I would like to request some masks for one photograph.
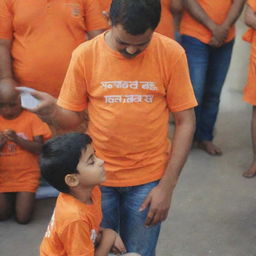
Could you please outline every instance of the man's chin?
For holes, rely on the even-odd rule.
[[[119,52],[126,58],[131,59],[137,56],[140,52],[139,52],[135,54],[130,54],[122,52]]]

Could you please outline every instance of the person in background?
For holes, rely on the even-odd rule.
[[[244,93],[243,97],[246,102],[252,105],[251,133],[253,149],[253,159],[249,169],[244,172],[243,175],[246,178],[252,178],[256,176],[256,13],[256,0],[248,0],[247,2],[245,14],[245,21],[246,25],[250,27],[246,34],[244,36],[244,40],[251,42],[251,48],[249,68],[248,77],[246,85],[244,89]]]
[[[215,125],[219,108],[220,98],[222,88],[229,68],[235,36],[235,23],[242,11],[245,0],[184,0],[185,11],[183,13],[180,26],[181,39],[181,43],[185,50],[188,60],[190,75],[197,100],[199,105],[195,110],[196,116],[196,124],[195,141],[201,149],[205,150],[208,154],[216,156],[222,154],[222,150],[213,143]]]
[[[4,79],[0,81],[0,221],[6,220],[14,214],[17,222],[21,224],[26,224],[31,220],[34,207],[35,193],[39,184],[40,172],[38,162],[38,154],[40,153],[44,139],[48,139],[51,135],[50,131],[47,125],[40,120],[36,115],[26,110],[21,107],[21,101],[19,92],[14,88],[16,84]]]
[[[30,0],[26,1],[20,0],[0,0],[0,79],[7,79],[19,86],[24,86],[47,92],[57,98],[63,82],[71,58],[72,52],[79,44],[98,35],[107,28],[107,23],[101,12],[98,2],[94,0],[74,0],[70,3],[64,0],[54,1],[44,1]]]

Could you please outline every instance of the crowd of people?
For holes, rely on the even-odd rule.
[[[256,68],[256,0],[131,0],[75,0],[45,1],[0,0],[0,220],[5,220],[14,214],[18,223],[25,224],[31,221],[36,191],[39,185],[40,171],[46,181],[60,192],[53,215],[40,248],[40,255],[91,255],[104,256],[110,253],[131,255],[154,256],[162,222],[167,218],[174,189],[191,148],[192,143],[212,156],[219,156],[224,153],[213,141],[222,88],[230,65],[235,37],[235,24],[245,5],[245,21],[249,28],[243,38],[252,44],[247,82],[244,92],[244,100],[252,105],[252,123],[251,128],[254,158],[250,167],[242,175],[248,179],[256,176]],[[30,94],[39,101],[38,105],[30,110],[22,107],[21,95],[17,89],[20,85],[35,89]],[[175,126],[172,139],[167,138],[171,112]]]

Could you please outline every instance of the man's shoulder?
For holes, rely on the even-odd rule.
[[[80,44],[73,52],[74,55],[84,55],[93,53],[99,46],[100,48],[100,46],[102,42],[103,34],[101,34],[92,39]]]
[[[159,57],[160,56],[166,58],[170,57],[171,58],[178,58],[176,57],[183,55],[181,54],[185,54],[185,52],[183,48],[179,43],[174,40],[156,32],[154,32],[152,40],[153,40],[152,50],[155,52],[157,51]]]

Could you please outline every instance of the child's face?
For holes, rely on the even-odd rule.
[[[21,112],[22,111],[20,98],[19,95],[15,94],[13,96],[7,97],[1,97],[0,100],[0,114],[3,118],[11,120],[12,119],[16,118]]]
[[[105,181],[105,172],[103,167],[104,161],[100,159],[95,156],[94,151],[91,145],[88,145],[87,148],[82,150],[81,155],[79,162],[77,166],[77,169],[79,173],[78,176],[80,184],[86,186],[91,186],[99,184]]]

